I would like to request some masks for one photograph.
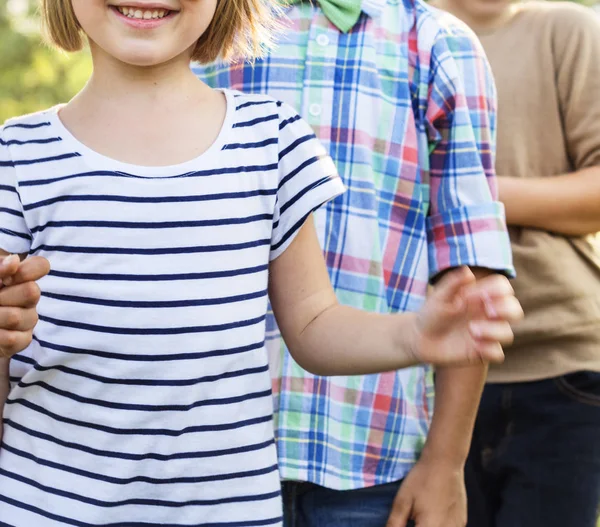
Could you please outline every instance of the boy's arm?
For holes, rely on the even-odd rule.
[[[569,157],[573,167],[573,172],[561,175],[543,174],[530,174],[539,177],[513,178],[511,174],[501,174],[499,181],[500,198],[505,204],[508,224],[540,229],[568,236],[581,236],[600,232],[600,132],[600,19],[586,8],[568,4],[561,7],[560,20],[555,21],[554,43],[556,66],[556,86],[563,119],[563,131]]]
[[[440,135],[430,156],[433,185],[430,230],[430,264],[435,273],[460,264],[471,265],[478,280],[483,280],[495,270],[511,275],[513,271],[508,237],[501,208],[496,204],[497,195],[494,165],[496,114],[496,90],[489,64],[481,47],[470,31],[453,18],[448,18],[448,24],[456,24],[456,32],[447,38],[437,51],[440,63],[447,65],[434,80],[433,99],[429,105],[435,113],[428,118]],[[418,462],[408,475],[397,496],[387,527],[404,527],[410,518],[432,527],[463,526],[466,522],[466,495],[464,483],[464,466],[468,453],[476,415],[487,372],[487,364],[468,367],[440,367],[436,369],[434,413],[427,440]],[[447,79],[454,79],[454,86],[448,86]],[[469,184],[460,183],[466,174]],[[449,95],[447,105],[442,94]],[[440,107],[448,110],[435,112]]]

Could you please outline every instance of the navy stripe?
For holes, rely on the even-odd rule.
[[[288,241],[306,222],[309,216],[322,206],[320,202],[314,209],[307,214],[300,218],[293,226],[288,229],[282,237],[279,242],[273,244],[272,251],[276,251]]]
[[[20,387],[24,390],[31,387],[38,387],[62,397],[85,404],[106,408],[128,411],[155,412],[186,412],[194,409],[203,407],[230,404],[228,401],[223,402],[223,398],[198,401],[185,405],[155,405],[124,403],[119,403],[111,401],[106,401],[93,398],[84,397],[77,394],[65,391],[48,384],[43,381],[37,381],[30,383],[26,383],[21,380],[17,381]],[[272,418],[272,414],[261,417],[243,420],[232,423],[217,425],[211,425],[213,430],[231,430],[266,422]]]
[[[7,418],[4,423],[5,426],[9,426],[31,437],[35,437],[61,447],[79,451],[102,458],[117,459],[132,461],[138,461],[151,460],[168,462],[169,461],[187,459],[198,459],[210,457],[215,454],[194,451],[171,454],[148,453],[140,454],[136,454],[125,452],[108,451],[97,449],[76,443],[64,441],[53,436],[30,429]],[[249,451],[255,451],[268,447],[274,441],[270,441],[248,446]],[[254,424],[268,422],[273,418],[270,414],[265,420],[258,421]]]
[[[319,180],[312,183],[300,191],[296,194],[284,204],[280,207],[280,213],[283,214],[286,210],[292,206],[305,195],[310,192],[321,186],[330,182],[334,181],[336,176],[332,175],[331,176],[327,176]]]
[[[190,172],[169,176],[152,176],[152,179],[161,180],[167,180],[184,178],[201,177],[221,175],[271,171],[279,168],[275,162],[267,165],[248,165]],[[31,180],[20,182],[21,187],[45,185],[76,178],[93,177],[98,177],[100,176],[135,179],[148,179],[148,176],[142,176],[119,171],[90,171],[62,176],[54,178]]]
[[[268,116],[260,117],[247,121],[235,123],[232,128],[250,127],[260,123],[276,120],[279,118],[278,114],[273,114]]]
[[[18,194],[18,193],[15,187],[7,185],[0,185],[0,190],[2,191],[6,191]]]
[[[266,319],[266,315],[262,315],[251,319],[234,321],[234,322],[204,326],[199,326],[155,328],[136,328],[116,327],[99,325],[63,320],[41,315],[39,315],[39,320],[61,327],[68,327],[76,329],[92,331],[101,333],[125,335],[173,335],[212,332],[224,331],[237,328],[247,327],[261,323]]]
[[[171,508],[179,508],[191,506],[207,506],[232,503],[255,502],[269,500],[277,497],[281,494],[279,490],[269,493],[250,495],[232,496],[227,498],[198,500],[191,500],[187,502],[178,502],[154,499],[135,498],[114,502],[110,502],[91,498],[55,488],[43,485],[36,481],[0,468],[0,475],[50,494],[63,497],[84,503],[90,504],[98,507],[109,508],[120,507],[130,505],[136,505],[155,506]]]
[[[249,149],[260,148],[275,144],[278,144],[278,138],[272,138],[268,139],[259,142],[243,143],[233,143],[225,145],[222,150]]]
[[[235,296],[216,298],[208,298],[189,300],[157,301],[134,301],[103,299],[60,294],[48,292],[49,291],[42,292],[42,296],[58,300],[86,304],[117,307],[138,308],[168,308],[219,305],[239,302],[266,297],[268,290],[264,290]]]
[[[13,237],[16,237],[29,241],[33,240],[29,234],[27,234],[3,228],[0,227],[0,232]]]
[[[123,522],[107,524],[91,524],[48,512],[38,507],[18,501],[0,494],[0,500],[17,508],[22,509],[53,520],[77,527],[154,527],[165,526],[161,524],[142,522]],[[282,517],[264,520],[257,520],[234,522],[218,522],[195,524],[172,524],[167,527],[256,527],[268,525],[273,525],[282,521]]]
[[[316,163],[325,157],[325,154],[320,156],[315,156],[307,159],[288,174],[281,179],[277,189],[279,190],[290,180],[307,167],[312,165]]]
[[[29,129],[33,129],[48,126],[50,126],[51,122],[42,122],[40,123],[30,124],[24,123],[20,123],[12,124],[4,126],[4,129],[17,128]]]
[[[48,228],[77,227],[110,228],[137,229],[161,229],[178,228],[199,227],[247,224],[260,221],[272,221],[274,215],[270,214],[260,214],[251,216],[239,218],[229,218],[205,220],[187,221],[149,222],[102,221],[50,221],[43,225],[34,227],[30,231],[34,233],[41,232]]]
[[[212,433],[218,429],[218,425],[199,425],[186,427],[180,430],[144,428],[136,429],[116,428],[62,416],[54,413],[49,410],[22,398],[16,399],[7,399],[6,404],[11,405],[19,405],[28,408],[36,413],[44,415],[56,421],[82,428],[95,430],[118,436],[155,436],[180,437],[189,434],[203,433],[204,432]],[[190,453],[190,458],[202,458],[232,455],[254,450],[252,446],[245,445],[239,447]],[[270,391],[264,396],[265,397],[270,397]],[[229,428],[223,428],[223,430],[229,430]]]
[[[268,371],[268,364],[256,367],[224,372],[219,374],[208,375],[196,378],[172,380],[162,379],[128,379],[107,377],[62,365],[44,366],[40,364],[32,358],[22,355],[14,355],[13,360],[31,365],[35,370],[40,372],[57,371],[67,374],[88,379],[105,384],[113,385],[132,386],[157,386],[174,387],[195,386],[201,384],[215,382],[221,380],[242,377]],[[195,406],[211,406],[218,403],[213,403],[211,399],[199,402]],[[234,396],[233,399],[238,400],[239,396]],[[217,401],[222,401],[226,399],[220,399]]]
[[[260,105],[271,104],[274,102],[271,100],[263,100],[261,101],[250,101],[242,104],[238,106],[236,106],[236,110],[239,110],[247,107]]]
[[[279,130],[281,130],[287,126],[287,125],[292,124],[297,121],[301,119],[300,115],[296,115],[288,119],[281,121],[279,125]]]
[[[52,252],[58,252],[84,254],[108,254],[131,255],[167,255],[186,254],[209,253],[233,251],[266,246],[270,245],[271,239],[263,239],[247,242],[223,245],[209,246],[158,248],[131,248],[109,247],[58,246],[48,245],[43,244],[31,249],[30,253],[36,253],[41,251]]]
[[[42,347],[66,353],[78,355],[87,355],[117,360],[137,362],[167,362],[176,361],[195,360],[213,357],[226,356],[250,352],[263,348],[265,343],[263,339],[263,341],[239,347],[201,352],[178,353],[168,354],[151,354],[147,355],[120,353],[82,349],[56,344],[38,339],[34,334],[33,339]]]
[[[5,141],[0,138],[0,145],[7,146],[11,146],[15,145],[18,146],[32,144],[48,144],[62,141],[61,137],[51,137],[53,138],[37,139],[27,140],[23,141],[19,140],[13,140]]]
[[[279,153],[279,161],[281,162],[282,159],[300,145],[317,138],[313,133],[298,138],[285,148]]]
[[[40,164],[49,162],[58,161],[69,159],[77,157],[81,157],[81,154],[74,152],[44,158],[28,159],[24,159],[20,160],[12,161],[12,166],[22,166]]]
[[[208,279],[234,277],[263,272],[268,269],[268,264],[246,268],[234,269],[219,271],[214,271],[195,273],[171,274],[142,275],[130,274],[112,274],[90,273],[78,273],[55,270],[51,269],[49,275],[58,277],[85,280],[112,281],[145,282],[149,281],[153,282],[158,281],[178,281]]]
[[[4,207],[0,207],[0,213],[6,213],[16,217],[23,218],[24,218],[23,213],[20,211]]]
[[[150,483],[154,485],[171,485],[175,483],[206,483],[214,481],[227,481],[239,478],[248,478],[270,474],[278,469],[277,465],[256,470],[250,470],[243,472],[235,472],[220,474],[212,474],[208,476],[192,476],[176,478],[163,479],[151,478],[144,476],[136,476],[129,478],[118,478],[102,474],[98,474],[75,468],[38,457],[30,453],[3,443],[2,448],[15,456],[30,460],[39,465],[52,468],[87,478],[103,481],[117,485],[128,485],[132,483]],[[16,429],[13,421],[8,420],[4,423]],[[112,457],[103,452],[102,457]],[[270,441],[267,447],[274,443],[274,441]]]
[[[276,195],[278,189],[259,189],[250,191],[233,192],[187,196],[136,197],[130,196],[108,195],[81,195],[59,196],[25,205],[25,210],[30,210],[62,202],[108,202],[131,203],[175,203],[198,202],[213,201],[233,199],[245,199],[250,197],[263,196],[271,196]]]

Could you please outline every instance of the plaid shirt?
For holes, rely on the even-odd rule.
[[[267,93],[294,106],[309,123],[329,151],[349,191],[315,213],[315,221],[337,296],[342,303],[370,311],[383,313],[419,310],[424,300],[430,279],[442,270],[461,265],[478,266],[512,273],[511,253],[501,205],[495,201],[493,154],[495,123],[495,91],[488,64],[474,36],[458,21],[415,0],[364,0],[361,19],[348,35],[339,32],[315,5],[307,3],[289,8],[287,26],[273,55],[253,65],[194,67],[197,74],[212,86]],[[277,439],[282,479],[313,482],[334,489],[358,488],[402,479],[415,463],[427,436],[432,409],[433,382],[430,368],[418,367],[380,375],[322,378],[304,372],[284,349],[273,321],[267,338],[272,361]]]

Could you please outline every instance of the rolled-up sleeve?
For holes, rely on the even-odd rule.
[[[506,226],[504,208],[498,200],[494,166],[496,113],[496,97],[494,81],[485,55],[475,37],[467,30],[458,30],[436,41],[432,55],[429,98],[426,114],[430,145],[430,209],[427,221],[430,279],[447,269],[459,266],[481,267],[514,276],[511,248]]]

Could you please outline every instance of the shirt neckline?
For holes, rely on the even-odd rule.
[[[64,145],[93,163],[95,167],[108,170],[147,176],[164,176],[169,174],[184,173],[197,169],[200,162],[205,163],[216,154],[221,151],[232,128],[235,111],[235,99],[230,89],[218,89],[226,96],[226,114],[220,130],[215,140],[204,152],[192,159],[173,165],[151,166],[133,164],[118,160],[97,152],[80,141],[73,135],[63,123],[59,115],[60,111],[64,105],[55,106],[48,111],[48,118],[51,123],[58,131]]]

